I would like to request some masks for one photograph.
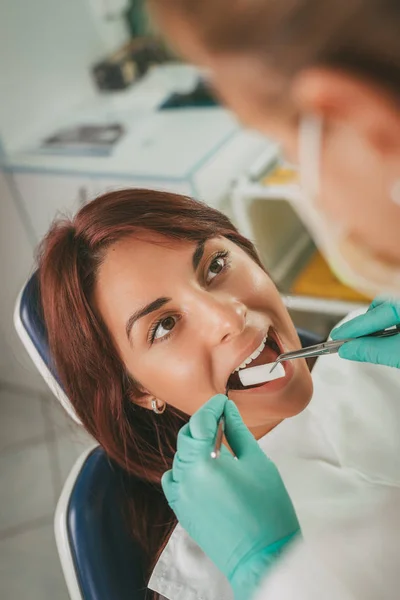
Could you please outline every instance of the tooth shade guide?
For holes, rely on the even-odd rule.
[[[252,385],[256,385],[261,383],[265,383],[279,379],[285,376],[285,371],[283,365],[279,362],[271,374],[271,369],[274,363],[270,363],[253,367],[249,367],[246,369],[240,370],[238,374],[241,382],[243,386],[247,387]]]

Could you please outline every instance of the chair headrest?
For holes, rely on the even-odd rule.
[[[49,350],[47,334],[45,326],[43,312],[40,297],[38,274],[34,273],[26,284],[22,292],[20,303],[20,315],[21,321],[25,329],[35,346],[42,359],[51,373],[58,381],[56,372],[52,363]]]
[[[28,353],[41,374],[52,391],[68,413],[76,422],[81,423],[74,410],[61,385],[53,362],[50,353],[40,296],[38,272],[35,272],[26,283],[21,292],[17,300],[14,315],[14,325],[19,336]]]

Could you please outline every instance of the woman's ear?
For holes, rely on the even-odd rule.
[[[159,399],[149,393],[146,393],[138,399],[135,400],[135,403],[139,405],[143,408],[150,410],[157,414],[161,414],[166,409],[166,403]]]
[[[130,400],[135,404],[141,407],[146,409],[151,410],[157,414],[161,414],[165,410],[166,404],[161,400],[157,398],[152,394],[146,390],[138,383],[129,378],[129,390],[128,392]]]
[[[166,407],[166,403],[163,401],[148,393],[146,393],[138,399],[134,402],[143,408],[153,411],[156,415],[160,415],[165,411]]]
[[[327,124],[335,122],[354,128],[362,140],[383,157],[390,159],[390,155],[398,154],[400,150],[400,115],[394,99],[388,92],[366,80],[347,74],[342,71],[331,69],[306,69],[295,77],[292,87],[292,94],[300,115],[309,113],[321,116]]]
[[[166,403],[156,397],[147,390],[137,381],[126,372],[124,375],[126,389],[130,399],[133,403],[141,407],[152,411],[157,414],[161,414],[165,411]]]

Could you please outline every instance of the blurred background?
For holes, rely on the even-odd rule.
[[[141,0],[2,0],[0,7],[0,599],[5,600],[61,600],[69,598],[60,567],[53,534],[53,515],[62,486],[76,458],[94,441],[71,422],[31,362],[14,330],[13,313],[18,294],[34,269],[35,249],[57,213],[71,214],[99,193],[125,187],[150,187],[185,193],[207,202],[228,214],[243,233],[258,245],[264,264],[280,289],[297,325],[326,336],[333,325],[353,308],[369,301],[337,282],[292,209],[290,201],[298,191],[296,168],[285,162],[273,141],[242,128],[231,114],[218,104],[201,73],[176,58],[149,23]]]

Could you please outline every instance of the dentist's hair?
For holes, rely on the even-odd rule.
[[[227,53],[257,56],[270,71],[265,88],[271,102],[275,99],[281,103],[286,84],[294,74],[309,66],[326,66],[349,72],[372,81],[393,92],[398,98],[400,91],[400,3],[396,0],[147,0],[156,17],[165,26],[176,16],[187,22],[202,44],[210,51],[216,53]]]
[[[176,523],[176,519],[163,494],[160,483],[162,474],[172,466],[178,431],[188,419],[187,415],[170,406],[162,415],[156,415],[136,402],[141,396],[140,387],[128,374],[115,348],[110,334],[94,306],[93,293],[99,268],[110,246],[122,238],[145,232],[154,232],[174,239],[198,242],[217,236],[224,236],[242,248],[257,264],[261,265],[253,244],[241,235],[225,215],[207,205],[177,194],[139,189],[128,189],[101,195],[81,209],[73,219],[58,220],[52,226],[41,246],[39,254],[39,268],[41,299],[51,353],[59,377],[64,389],[84,427],[102,446],[119,468],[125,493],[127,514],[131,528],[144,550],[146,558],[146,575],[149,576]]]

